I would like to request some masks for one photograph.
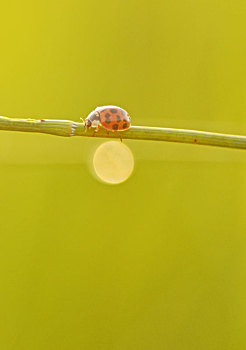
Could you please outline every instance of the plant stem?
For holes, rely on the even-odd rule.
[[[163,128],[154,127],[132,126],[130,129],[120,133],[107,132],[102,126],[96,134],[93,129],[91,129],[86,131],[83,123],[78,123],[73,121],[65,120],[39,119],[21,119],[4,117],[0,117],[0,130],[13,131],[32,132],[43,133],[66,137],[77,136],[108,138],[120,138],[120,136],[124,139],[143,140],[164,141],[195,144],[204,145],[233,148],[246,149],[246,136],[232,135],[183,129]]]

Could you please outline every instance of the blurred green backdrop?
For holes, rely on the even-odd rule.
[[[188,145],[134,141],[125,142],[134,152],[135,168],[133,176],[122,185],[112,186],[100,183],[92,176],[89,165],[92,153],[102,140],[79,138],[69,139],[46,135],[0,132],[0,277],[0,349],[37,350],[71,349],[100,350],[172,349],[177,350],[246,349],[245,257],[246,153],[242,151]],[[246,134],[245,114],[246,106],[245,30],[246,4],[240,0],[132,1],[128,0],[84,1],[75,0],[11,1],[1,2],[0,114],[11,117],[62,118],[78,121],[98,105],[115,104],[127,109],[135,125],[175,127],[232,133]]]

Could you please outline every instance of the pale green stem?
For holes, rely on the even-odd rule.
[[[83,123],[78,123],[73,121],[65,120],[39,119],[19,119],[4,117],[0,117],[0,130],[13,131],[32,132],[43,133],[66,137],[77,136],[108,138],[117,138],[139,140],[166,141],[173,142],[196,144],[233,148],[246,149],[246,136],[232,135],[208,132],[181,129],[163,128],[153,127],[133,126],[127,131],[115,133],[110,131],[108,132],[102,128],[97,132],[95,133],[93,129],[85,130]]]

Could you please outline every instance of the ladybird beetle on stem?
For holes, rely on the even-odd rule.
[[[130,128],[130,117],[128,113],[123,109],[119,107],[109,105],[111,106],[104,106],[98,107],[88,115],[84,122],[85,128],[95,128],[95,132],[97,132],[101,126],[108,131],[117,132],[121,132],[126,130]]]

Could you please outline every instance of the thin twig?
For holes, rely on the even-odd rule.
[[[83,123],[78,123],[73,121],[67,120],[39,119],[21,119],[4,117],[0,117],[0,130],[30,132],[43,133],[66,137],[77,136],[95,137],[104,138],[120,138],[120,136],[124,139],[143,140],[164,141],[195,144],[242,149],[246,149],[246,136],[232,135],[183,129],[163,128],[153,127],[133,126],[119,135],[119,133],[109,132],[102,128],[96,133],[95,133],[93,129],[85,130]]]

